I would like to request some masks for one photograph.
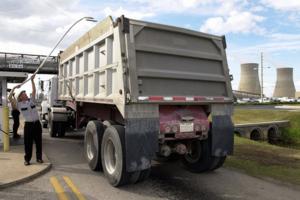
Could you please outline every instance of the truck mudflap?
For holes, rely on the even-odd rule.
[[[126,155],[126,172],[130,172],[147,169],[151,167],[151,161],[154,157],[156,152],[158,152],[158,144],[159,122],[159,118],[130,118],[125,121],[125,133]]]
[[[212,155],[215,156],[220,157],[233,154],[234,136],[234,127],[230,116],[228,115],[214,115],[216,116],[212,116],[212,128],[211,132],[212,140]]]

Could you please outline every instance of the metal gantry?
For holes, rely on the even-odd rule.
[[[19,72],[34,73],[41,63],[46,56],[44,55],[25,54],[21,53],[12,53],[0,52],[0,71]],[[55,56],[51,56],[46,60],[45,65],[39,72],[41,74],[57,74],[58,72],[58,58]]]

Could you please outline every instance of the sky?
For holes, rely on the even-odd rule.
[[[227,56],[230,72],[234,78],[232,82],[233,90],[238,88],[241,63],[254,62],[260,63],[260,55],[262,51],[264,55],[264,89],[266,96],[272,96],[276,80],[276,68],[283,67],[294,67],[294,81],[296,90],[300,91],[300,0],[174,0],[75,0],[1,0],[0,11],[0,51],[38,54],[48,54],[68,27],[81,17],[90,16],[100,20],[111,14],[114,19],[124,14],[126,17],[175,26],[218,35],[225,35],[227,42]],[[94,25],[92,22],[81,22],[70,32],[66,38],[52,55],[56,55],[58,51],[64,49],[81,35]],[[41,79],[48,78],[44,75]]]

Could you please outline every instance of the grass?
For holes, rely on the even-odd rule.
[[[300,112],[294,111],[289,111],[267,110],[259,110],[239,109],[235,109],[233,117],[233,122],[237,124],[240,123],[262,122],[268,121],[281,120],[289,120],[290,122],[290,127],[286,128],[282,130],[282,138],[281,138],[283,146],[288,146],[300,149]]]
[[[225,163],[226,167],[238,169],[250,175],[257,177],[267,177],[294,184],[300,185],[300,150],[299,150],[271,145],[265,142],[258,142],[252,141],[248,139],[235,136],[235,151],[233,156],[229,156]]]
[[[250,175],[257,177],[269,177],[283,182],[287,182],[293,184],[300,185],[300,112],[293,111],[263,110],[252,110],[240,108],[234,110],[233,118],[234,123],[250,123],[271,121],[278,120],[289,120],[291,126],[282,130],[282,141],[281,145],[286,146],[282,147],[268,144],[267,142],[256,142],[248,139],[235,136],[234,156],[229,156],[225,164],[226,167],[238,169]],[[293,148],[286,148],[287,146]]]

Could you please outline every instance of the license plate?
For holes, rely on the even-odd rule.
[[[194,123],[192,122],[188,123],[180,123],[180,132],[193,132],[194,130]]]

